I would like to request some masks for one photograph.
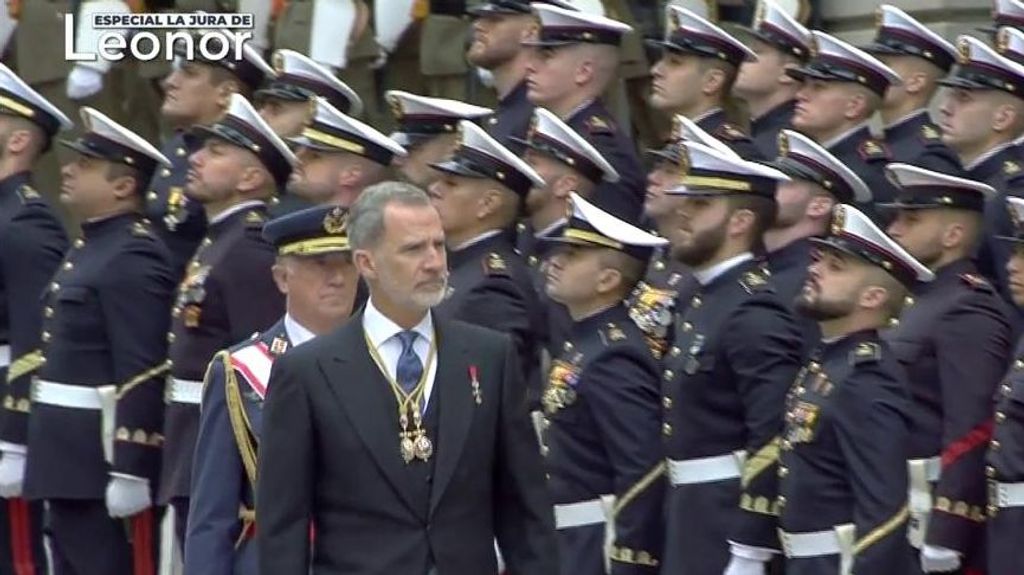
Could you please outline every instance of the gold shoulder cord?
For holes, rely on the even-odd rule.
[[[251,485],[255,490],[257,477],[257,451],[252,439],[251,429],[244,408],[239,384],[233,367],[230,362],[230,357],[228,351],[222,351],[215,359],[221,359],[225,373],[225,394],[230,421],[232,429],[242,462]]]
[[[425,462],[433,455],[434,447],[423,426],[422,408],[426,384],[436,353],[436,343],[431,340],[427,361],[420,379],[415,388],[408,395],[388,372],[377,350],[364,330],[367,348],[378,369],[388,382],[395,396],[401,430],[399,434],[401,455],[405,463],[409,465],[415,458]],[[410,416],[412,421],[412,430],[410,430]]]

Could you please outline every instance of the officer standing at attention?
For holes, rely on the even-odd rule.
[[[626,221],[635,222],[641,216],[643,198],[642,193],[643,172],[631,136],[618,128],[600,97],[615,79],[619,60],[619,44],[624,34],[631,30],[629,26],[615,20],[546,4],[533,4],[541,23],[538,39],[523,42],[524,46],[536,46],[539,52],[527,64],[528,97],[535,105],[548,109],[586,138],[617,171],[620,178],[616,183],[604,182],[595,190],[593,199],[596,204]]]
[[[391,139],[408,150],[408,155],[397,162],[399,171],[404,179],[425,190],[440,174],[429,166],[448,157],[457,148],[457,136],[459,121],[464,119],[479,123],[487,116],[492,114],[494,110],[454,100],[428,97],[392,90],[385,95],[396,123],[396,131],[390,134]]]
[[[1024,339],[1017,342],[1012,362],[997,392],[992,439],[988,446],[985,476],[988,482],[987,531],[986,547],[988,560],[987,571],[990,575],[1015,575],[1024,563],[1024,549],[1021,545],[1019,535],[1024,527],[1024,461],[1021,457],[1019,447],[1024,439]],[[998,238],[1011,244],[1012,250],[1007,266],[1010,293],[1017,308],[1024,307],[1024,198],[1010,197],[1007,202],[1014,228],[1013,235]]]
[[[264,237],[278,248],[278,256],[273,268],[274,280],[286,299],[286,314],[274,326],[244,342],[216,355],[206,375],[196,453],[192,471],[192,496],[185,550],[184,572],[190,575],[259,574],[253,537],[256,529],[254,510],[259,441],[262,430],[262,408],[272,365],[279,355],[341,325],[352,313],[359,276],[351,260],[347,234],[347,209],[337,206],[321,206],[303,210],[269,221],[264,228]]]
[[[1024,66],[1002,56],[982,41],[970,36],[959,36],[958,41],[958,66],[953,74],[939,82],[949,88],[940,109],[943,142],[958,154],[968,179],[987,184],[997,190],[997,196],[986,202],[983,232],[976,256],[978,271],[992,282],[1005,299],[1010,300],[1005,264],[1009,257],[1009,246],[994,239],[997,235],[1012,235],[1012,226],[1005,205],[1007,195],[1017,195],[1024,187],[1024,182],[1017,181],[1024,166],[1019,159],[1020,154],[1015,142],[1024,132]]]
[[[786,68],[802,65],[809,56],[809,31],[772,0],[761,0],[750,30],[750,48],[758,58],[744,61],[740,66],[733,90],[734,95],[746,102],[751,116],[750,135],[763,158],[775,158],[778,154],[777,144],[779,131],[790,127],[796,103],[796,93],[801,85],[785,73]]]
[[[178,541],[183,544],[188,509],[189,483],[199,418],[203,375],[214,354],[268,328],[283,315],[283,298],[274,283],[271,270],[275,256],[274,248],[261,237],[266,211],[266,201],[287,181],[297,160],[288,147],[259,116],[244,97],[234,93],[225,117],[211,126],[199,126],[194,133],[204,144],[189,157],[188,199],[203,206],[210,225],[180,285],[172,313],[172,330],[168,335],[172,367],[167,392],[164,454],[161,473],[160,503],[174,506]]]
[[[0,64],[0,141],[5,142],[0,149],[0,381],[6,381],[0,416],[0,494],[5,500],[0,507],[0,573],[17,573],[24,568],[45,571],[47,562],[43,544],[43,506],[38,502],[29,504],[22,498],[31,378],[41,365],[40,336],[43,311],[40,296],[58,268],[68,244],[63,227],[49,204],[33,186],[31,171],[37,159],[50,147],[52,138],[60,131],[70,129],[73,124],[59,109],[36,92],[5,66]]]
[[[933,279],[933,274],[875,226],[866,215],[843,203],[835,208],[831,236],[815,241],[823,248],[812,263],[797,309],[819,322],[824,339],[796,379],[788,397],[779,469],[780,540],[787,558],[785,575],[819,575],[825,573],[867,573],[883,575],[912,574],[907,541],[907,456],[910,440],[908,426],[910,404],[901,367],[878,331],[899,313],[907,287]]]
[[[800,367],[800,335],[790,310],[778,297],[753,252],[760,249],[763,234],[774,218],[776,185],[788,177],[770,167],[721,154],[719,150],[686,141],[681,149],[681,162],[687,169],[680,186],[670,190],[677,223],[666,236],[671,242],[671,256],[692,268],[695,282],[689,299],[679,299],[672,342],[663,364],[663,441],[671,487],[666,504],[667,528],[663,572],[702,575],[756,573],[777,549],[774,468],[786,392]]]
[[[189,166],[188,157],[195,147],[194,142],[190,141],[188,130],[195,126],[210,126],[223,115],[233,94],[237,93],[247,96],[259,87],[266,77],[273,77],[275,73],[252,47],[245,45],[242,60],[227,59],[207,61],[198,58],[190,61],[180,59],[164,82],[165,97],[161,110],[164,119],[175,131],[174,135],[162,145],[162,152],[173,161],[171,166],[159,170],[150,184],[147,194],[146,215],[153,222],[154,228],[172,253],[172,267],[178,279],[184,276],[186,264],[194,254],[206,231],[205,215],[202,206],[186,197],[185,190]],[[217,49],[219,40],[209,40],[210,49]]]
[[[288,193],[312,204],[319,205],[328,203],[346,207],[354,203],[363,189],[385,179],[394,160],[406,157],[405,149],[389,138],[366,124],[339,111],[323,98],[315,100],[316,110],[312,123],[290,140],[298,161],[287,184]]]
[[[894,161],[959,176],[962,169],[957,155],[943,143],[941,131],[931,118],[928,108],[939,87],[939,81],[949,73],[956,61],[956,47],[895,6],[884,4],[877,9],[878,22],[875,40],[864,48],[897,73],[903,79],[900,84],[889,85],[879,111],[884,125],[884,138]]]
[[[542,400],[546,416],[546,458],[549,491],[554,507],[562,575],[659,574],[664,537],[663,502],[665,487],[659,423],[660,408],[659,365],[622,301],[642,275],[652,247],[668,242],[618,219],[574,194],[571,198],[571,216],[561,235],[548,240],[559,243],[550,259],[546,291],[551,298],[568,307],[573,322],[570,338],[551,367]],[[612,541],[607,553],[610,569],[606,569],[606,541]],[[615,497],[608,510],[604,497]]]
[[[443,162],[431,165],[443,175],[430,186],[428,193],[440,216],[448,254],[449,277],[445,298],[436,308],[437,314],[508,333],[515,345],[521,371],[529,388],[528,399],[533,404],[539,399],[540,373],[540,348],[544,331],[543,312],[526,264],[515,251],[508,231],[518,217],[520,207],[531,188],[543,185],[543,180],[528,164],[486,134],[481,127],[465,119],[459,125],[459,144],[453,155]]]
[[[584,137],[550,111],[537,107],[527,139],[520,143],[526,147],[525,159],[543,180],[543,185],[532,187],[525,200],[525,210],[528,217],[530,233],[521,235],[518,247],[519,253],[525,258],[544,311],[545,321],[544,344],[552,358],[561,355],[573,321],[563,305],[547,297],[545,286],[547,281],[546,256],[552,244],[544,240],[560,236],[566,222],[566,214],[570,208],[569,197],[573,192],[582,198],[590,198],[598,185],[603,182],[615,182],[619,174]]]
[[[157,488],[162,443],[163,386],[168,368],[166,335],[175,282],[170,265],[170,254],[141,215],[145,186],[157,168],[171,164],[154,146],[88,106],[81,111],[85,134],[78,141],[62,142],[77,153],[76,159],[63,168],[62,198],[82,221],[82,232],[45,291],[40,356],[44,360],[33,383],[31,413],[29,417],[24,497],[46,501],[55,572],[88,575],[131,575],[136,567],[156,568],[153,497]]]
[[[1009,359],[1013,338],[1008,309],[992,285],[979,274],[971,255],[981,235],[985,203],[997,193],[988,185],[905,164],[893,163],[885,168],[900,191],[894,203],[878,207],[897,211],[887,230],[890,237],[935,274],[935,280],[911,288],[897,326],[883,334],[900,364],[904,367],[913,405],[910,415],[911,544],[921,552],[920,569],[925,573],[984,568],[983,529],[985,499],[984,454],[991,427],[992,399]]]
[[[765,233],[766,262],[771,273],[772,282],[781,301],[792,307],[802,292],[814,249],[813,238],[827,234],[833,208],[840,203],[871,203],[871,192],[860,178],[841,162],[808,137],[793,130],[783,130],[779,135],[779,155],[772,165],[790,177],[790,181],[779,183],[776,194],[777,211],[774,223]],[[796,317],[804,337],[804,358],[820,341],[821,335],[816,321],[797,313]]]
[[[895,196],[895,190],[886,178],[883,169],[885,164],[892,160],[891,154],[884,142],[873,137],[868,126],[870,119],[879,108],[889,86],[900,83],[899,75],[873,56],[834,37],[819,31],[812,31],[811,60],[803,67],[786,69],[787,74],[803,83],[797,95],[797,104],[792,123],[793,128],[811,137],[860,177],[871,190],[875,201],[889,201]],[[873,206],[859,203],[861,209],[874,217]]]
[[[725,109],[730,104],[731,92],[742,62],[759,59],[757,55],[741,42],[717,26],[686,9],[669,4],[666,14],[667,23],[664,41],[648,41],[652,46],[661,50],[662,55],[651,71],[652,79],[650,105],[667,113],[682,115],[692,120],[702,129],[728,145],[742,157],[751,160],[763,159],[762,155],[744,130],[729,118]]]

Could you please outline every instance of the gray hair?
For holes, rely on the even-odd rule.
[[[386,181],[365,188],[350,208],[348,227],[349,243],[353,251],[371,248],[379,242],[384,232],[384,212],[388,205],[395,203],[407,206],[419,206],[428,207],[432,205],[428,196],[422,189],[412,184],[398,181]]]

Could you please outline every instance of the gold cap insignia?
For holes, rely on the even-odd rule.
[[[333,235],[340,235],[346,232],[347,226],[347,211],[341,207],[333,207],[325,216],[323,222],[324,231]]]
[[[285,66],[285,59],[282,53],[278,52],[273,53],[272,60],[272,66],[277,73],[279,74],[283,73]]]
[[[875,28],[881,28],[884,23],[884,12],[882,8],[878,7],[875,11]]]
[[[957,45],[958,51],[958,64],[964,65],[970,62],[971,50],[970,46],[966,38],[961,38]]]
[[[759,28],[762,23],[764,22],[766,14],[766,5],[764,1],[759,1],[754,18],[752,27],[755,29]]]
[[[839,205],[834,208],[831,226],[831,235],[837,235],[841,233],[845,226],[846,218],[846,209],[843,205]]]
[[[404,111],[401,100],[397,97],[393,95],[388,95],[387,100],[390,109],[393,116],[397,119],[401,119],[404,115]]]
[[[779,152],[780,157],[787,157],[790,152],[790,145],[788,136],[784,131],[779,131],[777,141]]]
[[[995,40],[995,48],[1000,54],[1004,54],[1009,49],[1009,29],[1003,27],[998,30]]]
[[[674,30],[680,27],[681,23],[677,12],[673,10],[669,10],[669,16],[670,24],[669,31]]]

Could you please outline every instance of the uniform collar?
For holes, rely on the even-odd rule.
[[[504,106],[509,106],[516,102],[527,100],[527,91],[528,89],[526,80],[524,79],[517,84],[506,96],[499,101],[499,105]]]
[[[861,343],[869,341],[876,342],[880,339],[877,329],[865,329],[856,331],[828,340],[822,340],[819,350],[812,357],[837,353],[843,353]]]
[[[448,255],[449,268],[453,269],[468,261],[476,257],[483,252],[490,250],[495,250],[499,244],[507,243],[509,239],[505,230],[493,230],[480,235],[463,244],[456,249],[450,249]]]
[[[692,273],[701,286],[706,286],[725,273],[735,267],[745,262],[753,259],[753,254],[750,252],[745,252],[738,255],[718,263],[706,269],[698,271],[694,270]]]
[[[25,185],[30,185],[31,177],[31,171],[24,171],[22,172],[14,173],[0,181],[0,195],[8,194],[19,189]]]
[[[367,301],[363,317],[363,327],[373,347],[378,350],[382,344],[405,330],[374,307],[372,296]],[[416,332],[429,343],[433,341],[434,333],[432,314],[428,311],[423,318],[412,330]]]
[[[567,221],[566,218],[562,217],[553,222],[541,230],[533,233],[536,239],[542,239],[552,237],[556,232],[566,225]]]
[[[134,222],[140,217],[138,213],[133,211],[128,211],[86,221],[81,223],[82,235],[87,238],[94,237],[115,230],[121,229],[129,224]]]
[[[977,274],[977,268],[973,261],[969,258],[964,258],[954,261],[934,271],[935,277],[934,281],[918,284],[915,294],[925,291],[929,291],[936,286],[941,285],[951,279],[960,277],[965,274]]]
[[[919,125],[930,122],[930,116],[927,109],[919,109],[908,114],[884,127],[883,131],[887,137],[901,133],[907,130],[915,130]]]
[[[466,249],[477,244],[481,243],[502,233],[504,230],[497,229],[495,230],[491,230],[478,235],[465,242],[456,247],[449,248],[449,251],[453,253],[465,250]]]
[[[266,204],[261,200],[251,200],[241,202],[225,210],[216,216],[210,219],[208,223],[209,226],[215,226],[227,220],[234,215],[245,210],[255,207],[262,207]]]
[[[597,103],[598,100],[594,99],[590,99],[580,104],[569,113],[564,120],[566,123],[570,123],[572,119],[583,114],[588,108]]]
[[[826,142],[822,142],[821,145],[827,150],[831,150],[852,137],[862,130],[869,130],[869,121],[865,121],[851,128]]]
[[[772,108],[761,116],[751,120],[751,131],[756,131],[763,127],[772,125],[772,121],[778,119],[785,120],[784,124],[788,125],[795,109],[796,100],[789,100]]]
[[[316,335],[296,321],[290,314],[286,314],[284,318],[284,324],[285,332],[292,346],[295,347],[307,342],[317,336]]]
[[[1015,141],[1009,141],[998,145],[980,155],[980,156],[968,164],[964,166],[965,171],[969,172],[973,172],[977,171],[986,175],[988,166],[986,165],[989,161],[994,159],[1002,153],[1015,145]],[[993,165],[999,167],[999,162],[993,162]]]
[[[699,123],[706,120],[710,120],[714,115],[721,113],[725,113],[721,107],[714,107],[698,115],[691,119],[695,123]]]
[[[608,324],[628,316],[628,311],[623,303],[617,303],[594,313],[578,321],[574,322],[572,331],[579,334],[589,335],[602,330],[608,326]]]

